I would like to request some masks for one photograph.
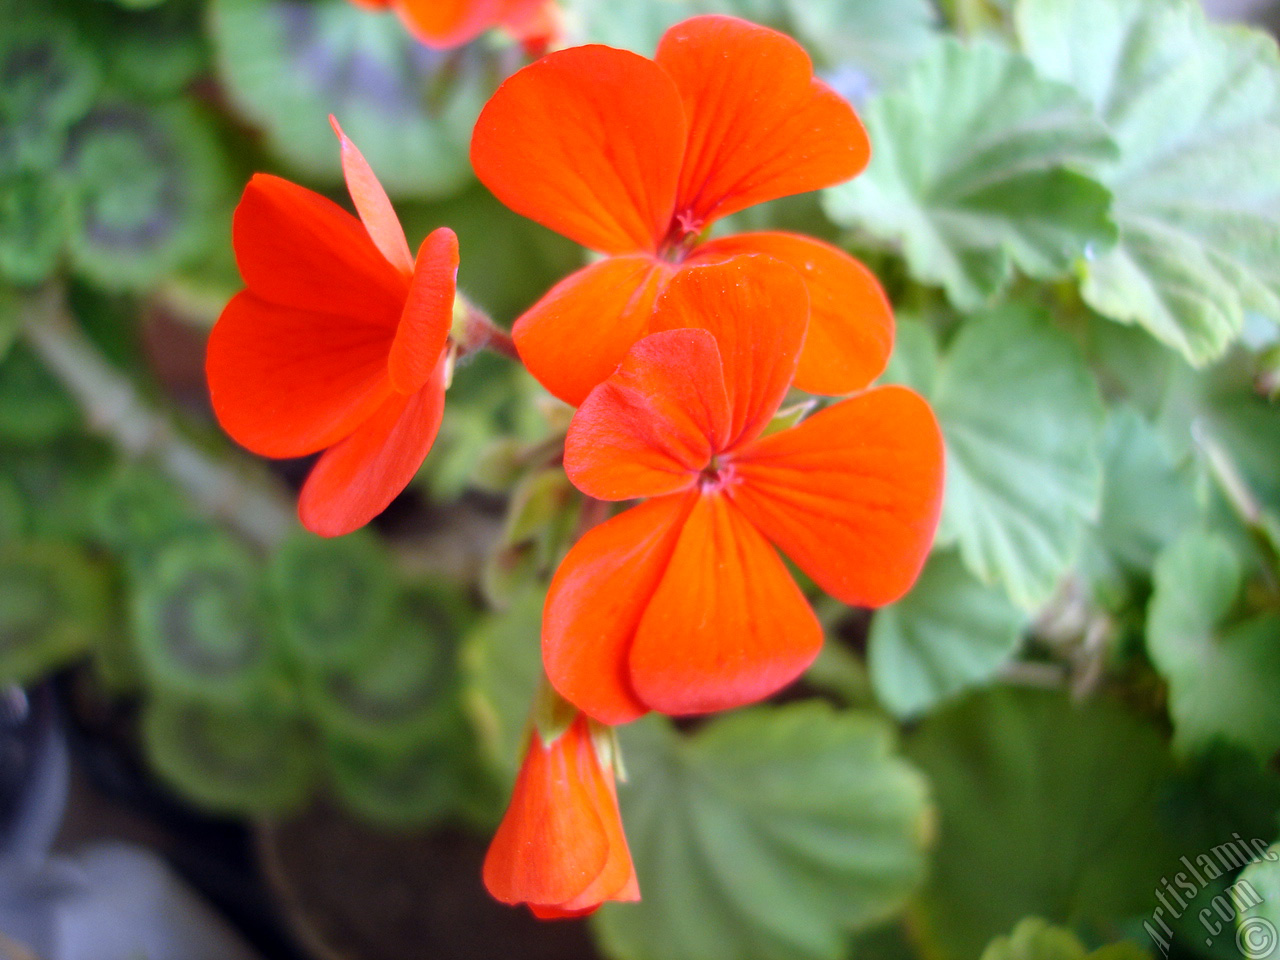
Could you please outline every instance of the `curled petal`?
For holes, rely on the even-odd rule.
[[[655,301],[676,268],[644,255],[610,257],[587,267],[562,280],[514,324],[513,335],[522,360],[530,371],[553,395],[577,407],[591,390],[613,373],[632,345],[648,331]]]
[[[691,487],[727,438],[730,421],[719,350],[713,335],[702,329],[685,329],[653,334],[636,343],[616,372],[593,390],[573,417],[566,440],[564,462],[569,479],[588,495],[607,500],[622,500],[673,493]]]
[[[394,329],[402,308],[408,281],[380,252],[359,220],[325,197],[285,180],[266,174],[255,174],[246,187],[233,219],[233,242],[237,263],[247,287],[261,299],[289,307],[351,317],[355,321]]]
[[[676,542],[682,521],[696,495],[685,493],[647,501],[588,531],[568,553],[553,578],[544,610],[542,640],[544,670],[555,689],[578,708],[603,723],[616,724],[632,721],[649,710],[631,689],[627,663],[628,651],[638,623],[665,570]]]
[[[261,456],[294,457],[318,451],[346,437],[386,401],[392,391],[386,372],[386,357],[393,336],[389,328],[354,321],[351,317],[288,307],[262,300],[249,290],[232,297],[209,336],[205,368],[213,407],[220,424],[235,441]]]
[[[389,263],[407,277],[413,272],[413,261],[403,229],[385,192],[363,155],[345,134],[334,116],[330,115],[330,122],[340,142],[341,160],[345,179],[351,198],[372,241]]]
[[[320,457],[303,487],[299,502],[299,515],[304,527],[321,536],[339,536],[356,530],[384,510],[408,484],[421,465],[438,432],[444,405],[444,357],[440,361],[429,381],[414,394],[393,394],[366,422]]]
[[[506,206],[592,249],[607,253],[653,252],[667,232],[673,210],[686,129],[680,97],[669,77],[650,60],[625,51],[593,44],[552,53],[508,77],[483,109],[474,131],[470,157],[477,176]]]
[[[638,699],[651,709],[672,715],[693,714],[733,708],[767,697],[797,677],[814,660],[822,644],[822,630],[809,605],[775,550],[728,499],[718,494],[702,495],[686,520],[668,567],[640,622],[629,656],[630,680]]]
[[[848,604],[876,607],[898,600],[914,582],[930,549],[939,516],[943,489],[943,440],[938,424],[926,402],[907,388],[894,386],[872,389],[825,409],[796,427],[765,437],[741,452],[735,464],[740,483],[730,489],[730,496],[748,518],[826,591]]]
[[[445,349],[452,322],[459,257],[457,236],[448,227],[441,227],[431,233],[420,246],[407,298],[388,360],[388,371],[394,387],[402,393],[413,393],[427,382]]]
[[[883,372],[893,347],[894,321],[890,304],[876,277],[861,263],[835,247],[808,237],[780,232],[760,232],[723,237],[696,248],[696,262],[713,261],[742,254],[761,253],[787,263],[801,275],[809,294],[810,316],[808,329],[795,378],[796,387],[815,394],[841,395],[865,388]]]
[[[710,330],[719,345],[732,419],[725,445],[732,446],[758,436],[776,412],[794,378],[807,327],[809,313],[807,292],[798,273],[782,262],[763,256],[740,256],[719,263],[687,267],[675,275],[657,304],[650,327],[655,331],[694,327]]]
[[[514,785],[512,799],[487,853],[483,871],[484,882],[491,895],[503,903],[527,903],[554,908],[575,900],[597,882],[610,862],[610,832],[605,828],[605,816],[618,817],[616,806],[611,811],[601,805],[601,794],[608,798],[604,775],[594,751],[584,717],[580,715],[569,728],[549,745],[544,745],[538,731],[533,729],[525,758]]]
[[[688,19],[668,29],[657,50],[656,61],[673,79],[682,96],[689,125],[688,143],[675,210],[700,224],[768,200],[829,186],[849,179],[865,167],[870,155],[866,133],[850,105],[814,76],[811,61],[801,46],[781,33],[731,17],[710,15]]]

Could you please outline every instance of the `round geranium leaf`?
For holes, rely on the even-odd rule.
[[[259,688],[272,653],[259,569],[251,557],[232,542],[218,537],[195,537],[174,542],[157,560],[154,571],[137,585],[133,612],[136,637],[141,656],[151,682],[189,697],[203,697],[234,703]]]
[[[67,129],[88,111],[99,86],[99,70],[94,58],[67,21],[40,5],[24,5],[14,0],[0,1],[0,132],[0,173],[11,175],[22,169],[42,170],[54,166],[61,152]]]
[[[394,577],[385,553],[371,536],[355,535],[330,540],[301,532],[284,543],[270,561],[270,578],[283,635],[297,657],[310,664],[350,664],[365,660],[385,634],[391,617],[395,591]]]
[[[0,544],[0,683],[28,683],[84,654],[105,628],[109,609],[109,599],[104,572],[70,544],[32,542]]]
[[[143,740],[149,758],[159,775],[193,803],[216,813],[246,815],[278,814],[296,809],[309,797],[315,773],[315,749],[307,729],[294,714],[259,703],[217,704],[165,695],[155,697],[145,707],[142,726]]]
[[[208,122],[195,108],[182,102],[147,108],[125,100],[101,102],[71,130],[64,163],[71,193],[73,226],[70,249],[73,265],[79,273],[100,286],[114,290],[144,287],[199,254],[206,240],[229,236],[227,189],[220,147]]]

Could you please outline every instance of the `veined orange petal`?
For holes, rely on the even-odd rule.
[[[475,126],[471,148],[472,165],[479,179],[508,207],[594,250],[609,253],[653,252],[666,234],[671,220],[687,128],[679,94],[668,76],[651,61],[629,52],[592,44],[549,54],[506,79],[483,109]]]
[[[814,660],[822,644],[822,631],[814,613],[775,550],[730,501],[718,492],[700,495],[683,528],[669,564],[640,621],[629,655],[630,681],[638,699],[651,709],[674,715],[692,714],[733,708],[765,698],[796,678]]]
[[[400,393],[414,393],[425,384],[438,364],[446,346],[452,322],[459,257],[457,237],[451,229],[442,226],[429,234],[420,246],[406,302],[388,358],[388,372],[392,383]]]
[[[416,394],[393,394],[363,425],[320,457],[303,487],[299,501],[299,517],[306,528],[321,536],[339,536],[356,530],[384,510],[410,482],[426,456],[438,431],[444,407],[444,357],[428,381]]]
[[[363,155],[343,131],[336,118],[331,113],[330,122],[339,140],[344,178],[351,198],[370,238],[389,263],[407,278],[413,273],[414,263],[403,229],[385,192]]]
[[[393,331],[402,310],[408,281],[378,250],[360,221],[331,201],[307,189],[272,175],[255,174],[245,189],[233,220],[233,243],[240,272],[249,290],[261,299],[293,308],[349,317],[354,322],[384,327]]]
[[[580,715],[562,735],[546,746],[535,728],[532,732],[524,760],[516,779],[509,807],[491,843],[483,868],[484,882],[492,897],[507,904],[527,903],[554,907],[575,900],[597,880],[610,862],[611,838],[604,819],[610,813],[599,805],[604,775],[592,747],[585,718]]]
[[[654,59],[672,77],[683,99],[690,130],[675,211],[701,224],[761,202],[824,187],[849,179],[865,167],[870,155],[866,133],[851,106],[813,75],[812,63],[802,47],[784,34],[733,17],[710,15],[688,19],[666,31]]]
[[[799,274],[786,264],[765,256],[739,256],[716,264],[688,266],[675,275],[658,301],[650,327],[655,331],[694,327],[710,330],[718,343],[724,367],[724,379],[733,419],[724,445],[730,447],[758,436],[775,414],[793,380],[805,336],[809,313],[807,292]]]
[[[533,376],[557,397],[577,407],[595,386],[612,374],[633,344],[648,331],[656,298],[676,268],[646,255],[610,257],[576,272],[559,283],[514,323],[513,334],[520,356]]]
[[[729,488],[729,496],[748,518],[827,592],[848,604],[876,607],[898,600],[914,582],[930,549],[939,517],[943,488],[943,437],[928,403],[907,388],[891,386],[869,390],[819,412],[796,427],[765,437],[742,451],[734,463],[740,483]]]
[[[253,452],[270,457],[296,457],[322,450],[350,434],[387,400],[392,390],[386,372],[386,356],[392,340],[391,329],[354,321],[351,317],[289,307],[264,301],[251,291],[243,291],[231,299],[208,337],[206,371],[214,410],[220,424],[233,439]]]
[[[616,724],[632,721],[649,710],[631,689],[626,658],[639,621],[662,576],[675,545],[683,519],[697,494],[682,494],[647,501],[588,531],[566,555],[552,581],[544,610],[542,633],[543,665],[549,680],[560,694],[584,712],[603,723]]]
[[[742,254],[761,253],[785,262],[799,273],[808,289],[810,308],[809,326],[795,377],[795,386],[812,394],[841,395],[865,388],[884,371],[894,342],[894,321],[891,305],[877,279],[865,266],[841,250],[813,238],[782,232],[760,232],[727,236],[698,246],[690,262],[708,262]]]
[[[570,480],[587,495],[606,500],[623,500],[674,493],[692,487],[714,454],[724,447],[731,423],[720,355],[714,335],[703,329],[682,329],[648,335],[633,347],[616,372],[592,391],[571,420],[565,444],[564,465]]]

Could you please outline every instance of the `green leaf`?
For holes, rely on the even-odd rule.
[[[1026,915],[1081,929],[1108,929],[1115,920],[1152,910],[1152,891],[1167,864],[1169,844],[1159,822],[1159,792],[1170,768],[1161,735],[1116,706],[1103,702],[1074,706],[1063,693],[1002,689],[986,692],[928,717],[908,743],[908,753],[928,774],[942,814],[940,837],[928,884],[916,907],[917,928],[930,956],[943,960],[968,960]]]
[[[273,654],[259,567],[241,546],[219,536],[197,536],[167,545],[149,575],[138,578],[133,603],[133,621],[140,655],[152,683],[188,698],[206,698],[233,704],[260,689]]]
[[[404,745],[440,729],[443,717],[453,708],[455,671],[453,667],[454,639],[462,627],[453,608],[456,600],[442,590],[411,595],[400,603],[372,643],[368,637],[358,648],[359,656],[344,662],[313,661],[304,675],[306,697],[323,727],[337,738],[384,749],[404,749]]]
[[[80,422],[80,413],[72,399],[28,347],[19,342],[11,348],[0,365],[0,440],[31,445],[45,443],[75,430]]]
[[[797,960],[842,957],[851,929],[869,926],[897,911],[924,875],[924,850],[932,835],[932,813],[921,777],[895,753],[892,732],[881,720],[860,713],[836,713],[824,704],[812,703],[778,708],[752,708],[712,722],[690,738],[680,737],[666,720],[651,718],[623,729],[622,743],[629,782],[618,789],[643,898],[639,904],[608,905],[599,912],[597,928],[607,952],[621,960]]]
[[[92,644],[105,630],[110,604],[105,573],[71,545],[31,542],[0,544],[0,684],[23,684],[32,682],[86,653]]]
[[[125,560],[131,572],[139,576],[147,576],[157,558],[170,543],[202,534],[213,534],[213,526],[198,514],[176,486],[159,472],[155,465],[123,464],[102,485],[91,503],[92,528],[96,538]]]
[[[315,775],[315,749],[308,732],[295,715],[258,702],[211,705],[206,702],[153,694],[142,712],[142,737],[150,762],[160,776],[192,802],[215,813],[258,816],[285,813],[300,808],[310,794]]]
[[[39,5],[8,3],[0,4],[0,75],[5,81],[0,86],[0,174],[10,176],[21,170],[46,171],[54,166],[62,152],[68,128],[88,111],[99,86],[99,72],[93,57],[81,42],[74,28],[63,18]]]
[[[1030,917],[1020,921],[1010,935],[995,938],[982,953],[981,960],[1143,960],[1150,955],[1134,943],[1126,941],[1089,953],[1078,937],[1070,930],[1052,925],[1038,918]]]
[[[1244,569],[1228,543],[1216,534],[1190,532],[1179,539],[1159,556],[1154,573],[1155,586],[1148,614],[1147,645],[1152,660],[1169,685],[1169,707],[1175,729],[1175,743],[1185,751],[1201,751],[1220,737],[1250,748],[1266,759],[1280,749],[1280,701],[1275,694],[1280,685],[1280,615],[1264,612],[1239,621],[1232,617],[1244,584]]]
[[[507,797],[500,797],[490,775],[477,764],[474,742],[463,718],[452,714],[447,723],[431,737],[389,746],[330,739],[326,753],[330,782],[335,794],[349,810],[375,826],[392,829],[416,827],[459,815],[491,830]]]
[[[220,147],[209,125],[198,111],[182,102],[148,109],[123,101],[105,101],[76,126],[65,162],[71,189],[74,224],[70,250],[75,269],[101,287],[118,291],[146,286],[200,252],[203,244],[229,235],[226,173]]]
[[[0,177],[0,274],[17,285],[34,285],[46,279],[56,267],[69,233],[70,220],[66,198],[58,181],[50,173],[26,171],[6,178]]]
[[[1019,0],[1017,25],[1023,48],[1045,74],[1075,85],[1095,106],[1121,147],[1120,158],[1099,171],[1114,194],[1113,213],[1121,233],[1118,245],[1088,261],[1082,293],[1091,306],[1115,320],[1139,324],[1197,365],[1215,359],[1241,331],[1247,309],[1280,317],[1280,173],[1273,159],[1280,151],[1280,59],[1273,39],[1242,27],[1211,24],[1196,0]]]
[[[608,0],[562,0],[576,42],[596,42],[629,49],[651,57],[665,29],[689,17],[709,13],[730,14],[780,30],[796,38],[823,67],[846,65],[864,72],[881,82],[893,79],[926,47],[935,30],[936,14],[926,0],[673,0],[619,5]]]
[[[541,648],[541,626],[545,587],[530,585],[514,598],[506,610],[486,616],[464,639],[461,654],[461,664],[466,691],[465,700],[469,716],[479,735],[482,747],[497,769],[513,777],[519,762],[528,718],[542,675]]]
[[[354,664],[368,656],[386,634],[395,598],[395,579],[385,552],[372,535],[362,534],[337,538],[321,538],[301,531],[284,542],[271,559],[268,571],[283,637],[300,660],[312,665]]]
[[[250,121],[264,129],[271,149],[307,177],[335,184],[342,182],[338,144],[325,118],[335,113],[391,196],[436,197],[452,194],[470,179],[468,149],[475,116],[497,83],[496,66],[480,44],[449,52],[432,51],[419,44],[391,11],[377,15],[343,0],[302,3],[291,0],[216,0],[211,4],[213,35],[219,72],[233,102]]]
[[[947,443],[947,483],[940,540],[957,542],[966,566],[984,582],[1001,582],[1017,605],[1034,610],[1046,601],[1080,549],[1085,523],[1097,516],[1102,484],[1098,447],[1102,412],[1096,386],[1071,341],[1037,311],[1013,305],[970,318],[960,329],[939,372],[932,400]]]
[[[113,451],[104,442],[72,436],[42,446],[24,449],[0,448],[0,476],[10,477],[26,503],[27,533],[38,538],[81,541],[88,537],[92,529],[91,505],[98,491],[105,482],[113,459]]]
[[[876,613],[872,621],[868,662],[878,696],[888,709],[902,718],[921,713],[961,691],[987,682],[1013,657],[1030,618],[1010,602],[1003,592],[984,585],[972,576],[954,552],[933,554],[916,584],[903,600]]]
[[[1015,265],[1030,276],[1048,279],[1064,274],[1087,250],[1108,246],[1115,238],[1108,214],[1109,192],[1075,168],[1113,156],[1114,146],[1086,103],[1068,86],[1040,78],[1026,59],[987,43],[966,46],[951,40],[939,43],[913,67],[902,88],[870,100],[863,115],[874,150],[869,168],[854,180],[825,192],[826,210],[837,223],[859,227],[883,241],[900,244],[912,273],[920,281],[944,286],[952,302],[966,310],[976,309],[1008,284]]]
[[[1112,605],[1121,605],[1129,596],[1129,581],[1147,577],[1158,552],[1192,522],[1198,513],[1192,473],[1185,462],[1176,463],[1158,431],[1130,406],[1121,406],[1111,410],[1102,440],[1104,485],[1099,519],[1087,540],[1081,567],[1096,589]]]

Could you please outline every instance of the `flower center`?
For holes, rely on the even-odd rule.
[[[659,246],[658,256],[671,263],[681,263],[697,245],[703,228],[706,224],[689,210],[676,213],[673,217],[667,234]]]
[[[698,479],[699,490],[703,492],[719,492],[733,481],[735,471],[731,463],[724,460],[719,454],[712,457],[708,465],[701,470]]]

